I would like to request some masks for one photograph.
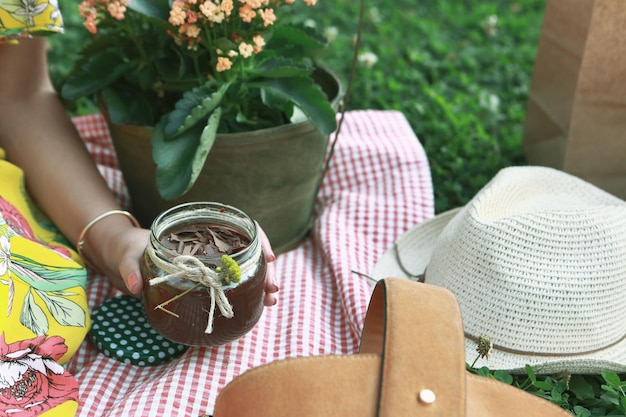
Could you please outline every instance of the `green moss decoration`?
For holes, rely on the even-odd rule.
[[[239,283],[241,279],[241,271],[239,266],[236,261],[227,255],[222,255],[221,260],[222,266],[216,268],[216,270],[222,279],[226,284]]]

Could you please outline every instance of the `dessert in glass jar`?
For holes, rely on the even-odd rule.
[[[142,298],[148,321],[163,336],[173,341],[190,346],[208,346],[225,344],[237,339],[251,330],[260,318],[263,310],[264,284],[266,265],[256,224],[249,216],[235,207],[213,202],[194,202],[176,206],[160,214],[154,221],[151,227],[150,241],[144,255],[142,270],[144,282]]]

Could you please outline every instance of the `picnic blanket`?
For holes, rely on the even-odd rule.
[[[351,354],[357,352],[362,325],[373,286],[362,274],[369,274],[380,256],[408,229],[434,215],[432,182],[426,154],[403,114],[396,111],[359,110],[347,113],[329,168],[320,190],[315,208],[316,220],[310,235],[296,248],[279,256],[275,262],[278,283],[280,288],[278,304],[266,309],[256,327],[243,338],[225,346],[209,348],[192,348],[165,364],[143,367],[122,363],[99,353],[87,339],[66,367],[75,375],[80,385],[80,403],[78,415],[86,417],[129,416],[194,416],[211,415],[218,392],[236,376],[255,366],[289,357],[334,354]],[[99,114],[73,118],[75,123],[102,174],[122,205],[129,209],[129,200],[104,120]],[[88,282],[88,300],[90,311],[94,311],[102,302],[119,294],[101,274],[90,270]]]

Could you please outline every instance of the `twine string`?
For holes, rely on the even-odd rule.
[[[188,255],[178,255],[169,262],[163,260],[156,255],[153,248],[149,247],[148,254],[154,264],[167,274],[148,280],[151,287],[171,280],[175,278],[180,278],[207,287],[211,300],[210,304],[208,322],[204,333],[211,334],[213,330],[213,325],[216,305],[222,314],[225,318],[232,318],[234,314],[232,307],[222,287],[222,282],[221,278],[217,272],[203,264],[199,259],[194,256]],[[170,301],[170,299],[164,303],[160,304],[157,308],[162,307]]]

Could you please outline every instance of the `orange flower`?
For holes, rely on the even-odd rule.
[[[93,34],[97,33],[97,27],[95,19],[92,14],[88,16],[86,16],[85,20],[84,25],[89,32]]]
[[[121,2],[120,1],[116,1],[108,4],[107,9],[111,16],[117,20],[121,20],[120,21],[124,19],[124,15],[126,11],[127,10],[125,5]]]
[[[187,14],[187,23],[188,23],[192,24],[197,22],[198,18],[198,14],[196,12],[192,11],[188,11]]]
[[[265,28],[266,27],[271,25],[276,21],[276,17],[273,9],[264,9],[259,11],[260,14],[263,20]]]
[[[242,57],[247,58],[251,56],[253,54],[254,50],[253,46],[244,42],[243,42],[239,44],[238,49]]]
[[[234,8],[233,1],[231,0],[223,0],[220,6],[222,10],[225,14],[226,16],[230,16]]]
[[[218,72],[223,72],[231,69],[233,63],[232,62],[229,58],[225,57],[218,57],[216,68],[217,73]]]
[[[266,44],[265,40],[262,35],[261,35],[258,34],[253,37],[253,41],[255,45],[255,49],[257,48],[260,50]],[[257,52],[259,51],[254,51]]]
[[[179,26],[184,24],[187,16],[185,10],[184,11],[185,3],[180,0],[175,0],[170,11],[168,22],[174,26]]]
[[[244,4],[239,10],[239,15],[243,22],[248,23],[250,23],[255,16],[256,16],[256,12],[247,4]]]
[[[201,31],[200,27],[194,24],[192,24],[188,26],[186,32],[188,36],[192,38],[196,38],[200,35]]]
[[[261,0],[246,0],[245,3],[253,9],[257,9],[261,8],[262,4]]]
[[[322,34],[313,27],[300,32],[298,22],[308,17],[309,11],[289,10],[304,15],[291,21],[288,15],[283,21],[280,8],[296,3],[303,7],[316,4],[318,0],[76,0],[85,25],[94,36],[81,52],[85,59],[78,59],[60,90],[65,99],[74,100],[92,93],[100,94],[105,88],[117,93],[100,95],[108,108],[120,114],[124,112],[134,118],[133,123],[152,124],[156,136],[164,138],[153,148],[153,155],[163,155],[180,136],[171,134],[175,125],[187,125],[182,141],[193,134],[191,128],[205,131],[207,140],[199,141],[197,152],[185,152],[177,166],[191,166],[196,163],[193,155],[207,156],[217,131],[226,133],[274,126],[288,121],[295,107],[320,110],[307,113],[306,117],[325,135],[336,129],[335,111],[323,94],[308,94],[313,83],[314,57],[319,51]],[[265,79],[269,82],[279,78],[293,80],[294,93],[281,100],[268,100],[264,98]],[[172,196],[184,194],[183,182],[171,183],[174,176],[161,165],[158,169],[160,181],[159,192]],[[216,117],[187,117],[209,97],[218,104],[222,115],[217,117],[217,105],[206,106],[203,111],[208,111]],[[109,98],[123,96],[132,91],[144,104],[130,115],[126,109],[131,103]],[[126,73],[102,78],[101,71],[92,70],[103,62],[105,71],[112,67],[123,68]],[[0,0],[0,2],[30,3],[36,0]],[[218,127],[206,130],[206,123],[217,121]],[[189,186],[196,180],[185,176]],[[86,80],[94,89],[85,89]],[[160,12],[168,14],[160,21]],[[0,270],[2,266],[2,255],[0,247]],[[234,102],[246,106],[229,105]]]
[[[214,15],[217,9],[217,5],[211,1],[209,0],[208,0],[199,5],[199,9],[200,11],[205,17],[210,18]]]

